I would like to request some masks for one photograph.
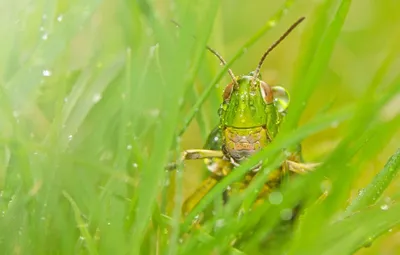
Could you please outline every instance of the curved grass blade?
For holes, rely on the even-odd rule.
[[[318,81],[321,77],[328,64],[330,58],[332,54],[336,40],[338,37],[349,9],[352,0],[344,0],[340,2],[340,6],[336,12],[333,20],[329,25],[327,22],[328,12],[337,5],[337,1],[325,1],[317,11],[318,18],[314,24],[312,24],[313,28],[309,30],[314,34],[308,43],[308,47],[300,61],[299,75],[295,76],[294,85],[294,93],[296,96],[291,103],[291,108],[288,113],[288,117],[282,128],[282,132],[288,131],[294,128],[300,119],[302,113],[311,94],[318,85]]]
[[[26,105],[33,92],[37,90],[42,78],[42,70],[54,65],[58,57],[62,55],[67,47],[67,43],[70,42],[79,31],[83,24],[85,24],[96,10],[102,1],[100,0],[92,0],[83,2],[76,1],[70,11],[64,14],[64,21],[56,25],[59,27],[53,31],[45,40],[41,40],[30,58],[12,77],[5,86],[9,91],[10,100],[15,109]],[[79,9],[88,11],[82,12],[74,11]]]
[[[375,203],[398,173],[400,169],[400,147],[389,159],[382,170],[378,173],[370,184],[366,188],[361,190],[359,194],[353,201],[346,209],[344,217],[354,212],[362,209],[370,205]]]
[[[169,149],[175,141],[173,135],[176,129],[176,123],[178,119],[179,100],[184,94],[183,88],[192,83],[199,67],[204,53],[203,46],[197,45],[196,50],[203,54],[197,54],[193,61],[193,65],[188,72],[186,62],[188,57],[183,54],[189,54],[190,42],[187,38],[180,38],[176,46],[176,41],[168,40],[171,36],[164,35],[164,29],[155,24],[154,25],[158,34],[163,35],[158,38],[165,43],[166,48],[162,49],[164,54],[164,60],[168,65],[164,65],[165,71],[165,80],[168,85],[165,92],[165,99],[163,111],[168,118],[161,118],[162,122],[159,126],[154,138],[155,145],[147,162],[146,163],[145,170],[141,172],[141,180],[136,191],[138,197],[136,207],[135,218],[130,239],[131,249],[131,254],[140,254],[141,247],[144,239],[143,233],[148,225],[150,224],[149,220],[152,213],[153,206],[155,202],[160,189],[160,182],[164,177],[164,166],[168,156]],[[211,26],[218,8],[217,7],[220,1],[212,1],[204,11],[204,17],[207,17],[207,25],[203,24],[204,27]],[[171,62],[172,57],[176,60]],[[206,38],[210,34],[205,34]],[[187,18],[189,23],[190,17]],[[179,69],[179,73],[175,72]]]
[[[378,206],[357,213],[348,218],[336,223],[329,227],[330,235],[322,235],[320,240],[318,240],[317,244],[309,254],[324,254],[328,255],[341,254],[352,254],[364,246],[370,246],[375,239],[384,234],[390,229],[399,225],[400,223],[400,218],[398,213],[400,210],[400,204],[395,204],[387,210],[383,210]]]
[[[88,252],[93,255],[98,254],[97,251],[96,246],[92,237],[87,227],[87,223],[82,219],[80,210],[78,206],[71,196],[65,191],[63,191],[63,194],[65,198],[69,201],[74,212],[76,222],[81,234],[84,238],[87,245]]]

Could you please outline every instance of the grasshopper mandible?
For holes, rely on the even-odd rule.
[[[194,149],[186,150],[182,153],[179,164],[185,160],[204,159],[211,174],[192,195],[185,200],[182,209],[184,214],[190,212],[199,201],[217,184],[219,180],[231,172],[235,167],[261,149],[271,143],[279,131],[280,125],[284,120],[290,99],[287,91],[282,87],[269,85],[261,79],[260,71],[265,58],[275,47],[287,37],[293,29],[299,25],[305,18],[301,17],[276,41],[272,44],[262,56],[255,70],[246,75],[235,76],[230,68],[228,72],[232,80],[225,88],[223,94],[223,101],[218,112],[220,119],[219,125],[210,133],[203,149]],[[300,147],[290,154],[281,167],[272,174],[260,194],[265,195],[278,186],[283,176],[285,171],[299,174],[303,174],[313,169],[318,164],[308,163],[302,163],[301,151]],[[262,165],[259,164],[251,169],[241,185],[245,187]],[[225,65],[225,60],[214,50],[207,45],[207,49],[211,52]],[[171,164],[166,168],[174,169],[177,164]]]

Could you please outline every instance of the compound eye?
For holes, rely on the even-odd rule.
[[[225,102],[230,100],[231,95],[233,90],[233,83],[231,83],[227,85],[224,90],[223,95],[223,99]]]
[[[273,103],[273,93],[271,88],[268,84],[263,81],[260,81],[260,88],[261,94],[263,98],[264,102],[268,104]]]

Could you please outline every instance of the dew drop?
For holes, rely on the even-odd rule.
[[[13,111],[13,114],[14,118],[18,118],[20,115],[19,111]]]
[[[216,227],[219,228],[224,226],[225,224],[225,220],[223,219],[218,219],[215,224],[216,224]]]
[[[151,46],[149,51],[150,57],[153,57],[157,48],[158,48],[158,43],[153,46]]]
[[[132,149],[132,145],[128,144],[130,145],[127,145],[127,150],[131,150]]]
[[[60,22],[63,20],[63,15],[61,14],[57,17],[57,21]]]
[[[73,137],[72,135],[69,135],[68,138],[69,141],[71,141]]]
[[[92,98],[92,101],[95,103],[99,102],[102,98],[102,95],[99,93],[95,93]]]
[[[46,33],[44,33],[41,38],[44,40],[47,40],[48,38],[48,34]]]
[[[42,75],[46,77],[48,77],[52,75],[52,72],[50,70],[46,69],[42,71]]]
[[[385,197],[384,199],[385,203],[390,204],[392,201],[393,200],[389,197]]]
[[[365,247],[367,248],[371,246],[373,242],[373,238],[371,237],[370,237],[365,241],[364,246]]]
[[[137,163],[133,163],[132,165],[134,168],[138,168],[138,164]]]
[[[386,211],[387,210],[389,209],[389,205],[385,204],[384,204],[380,206],[381,209]]]
[[[272,27],[276,26],[276,22],[277,24],[276,20],[270,20],[268,23],[270,27]]]

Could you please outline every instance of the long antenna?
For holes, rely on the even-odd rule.
[[[218,58],[223,65],[226,65],[226,62],[220,54],[215,50],[207,45],[206,44],[206,49],[208,50],[214,55]],[[230,68],[228,70],[229,75],[230,75],[233,82],[236,87],[238,85],[236,80],[235,76]],[[181,28],[181,25],[177,22],[173,20],[170,21],[175,24],[177,27]],[[194,36],[193,34],[193,38],[196,39],[198,39]]]
[[[255,84],[257,78],[260,72],[261,67],[267,55],[275,48],[279,45],[279,43],[283,41],[292,31],[294,29],[306,18],[304,17],[299,18],[294,24],[292,24],[286,32],[276,41],[272,44],[262,56],[258,65],[254,73],[253,80],[253,82],[251,83]]]
[[[226,62],[220,54],[210,47],[208,46],[205,47],[218,58],[223,65],[226,65]],[[235,76],[230,68],[228,70],[229,75],[230,75],[233,82],[236,87],[238,85],[236,80]]]

